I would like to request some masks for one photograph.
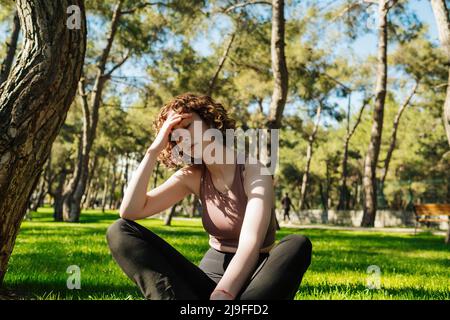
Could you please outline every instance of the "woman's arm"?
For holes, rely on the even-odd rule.
[[[193,176],[188,168],[184,168],[177,171],[167,180],[159,186],[147,192],[147,186],[157,158],[157,154],[151,150],[146,153],[144,158],[135,172],[126,190],[119,212],[121,217],[132,220],[142,219],[158,213],[170,207],[191,193],[191,191],[184,179]]]
[[[271,175],[261,175],[260,170],[263,166],[259,163],[256,165],[247,165],[247,173],[245,181],[245,188],[247,191],[248,201],[240,234],[238,247],[236,253],[229,264],[223,276],[217,285],[215,290],[224,290],[235,297],[240,291],[247,280],[254,272],[259,257],[259,253],[263,243],[270,221],[273,202],[273,187]],[[221,291],[216,291],[211,294],[211,299],[226,299],[225,295],[222,295]]]
[[[181,169],[176,172],[166,181],[161,185],[147,193],[147,187],[156,162],[159,154],[164,148],[168,142],[168,136],[175,125],[188,116],[186,115],[172,114],[165,122],[154,141],[147,151],[143,159],[134,173],[126,189],[119,211],[121,217],[132,220],[141,219],[165,210],[182,199],[191,192],[186,184],[184,179],[189,170],[187,169]]]

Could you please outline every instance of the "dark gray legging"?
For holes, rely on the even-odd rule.
[[[206,252],[199,266],[192,263],[168,243],[150,230],[131,220],[119,219],[108,228],[107,235],[107,240],[113,257],[128,277],[135,282],[145,297],[154,300],[208,300],[216,285],[223,275],[234,254],[222,252],[211,248]],[[261,253],[255,271],[245,284],[236,298],[238,300],[277,300],[282,299],[293,300],[304,275],[311,262],[312,245],[308,238],[297,234],[290,234],[279,241],[269,253]]]

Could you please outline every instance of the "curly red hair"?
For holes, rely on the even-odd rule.
[[[177,96],[163,106],[154,122],[155,133],[158,133],[166,119],[170,110],[172,110],[177,113],[188,113],[195,112],[209,127],[217,129],[221,131],[225,142],[226,133],[226,129],[236,129],[236,121],[230,117],[222,104],[213,100],[209,95],[198,95],[191,93],[185,93]],[[173,168],[177,167],[177,163],[174,162],[171,156],[172,150],[176,144],[173,140],[169,142],[165,149],[159,154],[158,159],[160,161],[168,168]]]

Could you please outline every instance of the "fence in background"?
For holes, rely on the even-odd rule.
[[[322,224],[348,226],[360,227],[363,214],[363,210],[330,210],[314,209],[312,210],[302,210],[299,214],[293,211],[290,212],[290,218],[292,223],[305,225],[310,224]],[[397,210],[378,210],[375,221],[375,227],[413,227],[415,224],[415,217],[414,212],[410,211]],[[449,222],[432,223],[431,226],[441,230],[448,230],[449,226]],[[283,213],[281,210],[277,210],[277,217],[279,222],[283,221]]]

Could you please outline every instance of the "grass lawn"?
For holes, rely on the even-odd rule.
[[[313,244],[313,256],[311,266],[305,275],[295,299],[450,299],[450,248],[445,246],[443,237],[429,234],[410,235],[375,232],[365,232],[282,228],[277,233],[277,240],[291,233],[300,233],[310,238]],[[33,220],[23,222],[9,265],[4,284],[7,289],[29,298],[38,299],[142,299],[141,294],[134,285],[122,272],[112,259],[107,246],[105,235],[106,228],[118,217],[116,212],[108,211],[104,213],[95,210],[83,212],[80,223],[52,222],[52,208],[41,208],[38,213],[33,213]],[[208,236],[199,221],[173,220],[171,227],[165,227],[160,219],[150,219],[140,222],[166,240],[197,265],[208,248]],[[78,265],[81,270],[81,290],[67,290],[66,283],[69,274],[65,272],[70,265]],[[367,289],[367,280],[372,276],[366,272],[369,265],[377,265],[381,271],[381,289]]]

